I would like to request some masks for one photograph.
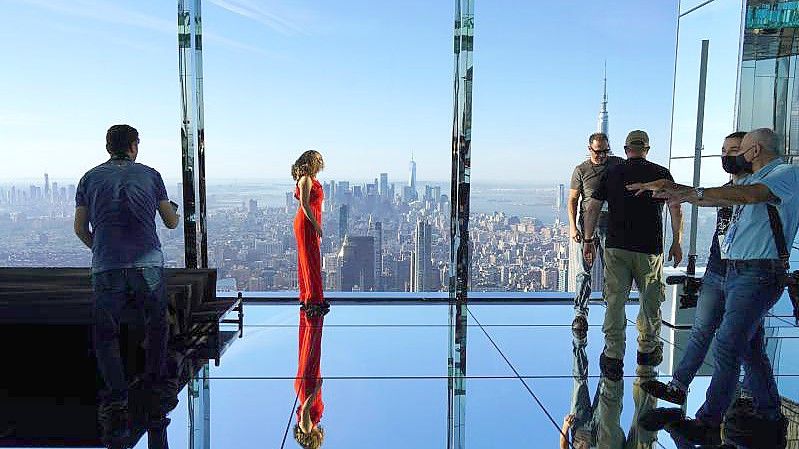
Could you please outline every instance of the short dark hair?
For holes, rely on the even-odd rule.
[[[603,142],[608,142],[608,137],[605,133],[599,132],[590,135],[588,140],[589,146],[592,142],[596,141]]]
[[[736,131],[726,136],[725,139],[734,138],[739,139],[743,139],[743,138],[747,133],[748,132],[740,131]]]
[[[114,125],[109,128],[106,135],[106,150],[115,155],[126,155],[130,147],[133,143],[138,142],[139,136],[138,131],[134,128],[126,124],[121,124],[117,125]]]

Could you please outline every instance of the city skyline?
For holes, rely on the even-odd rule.
[[[396,11],[388,5],[355,0],[332,5],[304,0],[253,0],[265,14],[243,14],[238,1],[207,1],[203,9],[207,180],[211,183],[232,179],[285,179],[291,162],[305,149],[318,148],[326,158],[328,179],[356,179],[361,172],[404,174],[410,151],[419,165],[417,180],[448,180],[450,169],[452,102],[452,4],[413,0],[402,5],[414,31],[395,41],[389,54],[376,36],[396,25]],[[668,156],[676,2],[648,3],[626,1],[589,3],[569,12],[555,4],[481,4],[475,29],[475,79],[471,177],[474,183],[504,181],[541,185],[562,182],[585,155],[584,139],[594,129],[605,58],[608,63],[608,96],[613,99],[614,146],[619,149],[623,131],[646,128],[653,143],[652,159],[664,162]],[[180,178],[179,97],[175,80],[177,55],[174,4],[154,0],[103,2],[96,0],[11,0],[0,3],[0,16],[14,18],[3,31],[0,50],[18,65],[0,75],[4,103],[0,108],[0,145],[21,155],[0,167],[0,181],[12,177],[38,178],[41,160],[54,178],[74,179],[104,159],[104,131],[113,123],[129,123],[141,131],[140,161],[158,169],[167,181]],[[572,24],[569,34],[551,42],[535,36],[561,35],[562,23]]]

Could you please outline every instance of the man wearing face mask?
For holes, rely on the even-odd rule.
[[[672,380],[667,384],[654,380],[644,382],[641,386],[643,390],[655,397],[679,405],[685,404],[688,387],[702,364],[724,313],[724,302],[723,281],[726,270],[726,260],[722,258],[720,248],[728,229],[733,210],[731,206],[718,207],[716,228],[712,241],[705,273],[702,279],[702,286],[695,313],[695,317],[690,338],[685,348],[685,353],[674,371]],[[749,175],[741,164],[736,163],[736,156],[730,155],[739,152],[745,132],[734,132],[726,137],[723,144],[721,161],[723,169],[731,175],[732,181],[724,185],[731,185],[735,181]],[[652,430],[660,430],[667,421],[681,418],[682,413],[681,409],[666,408],[654,410],[641,420]]]
[[[761,431],[763,436],[758,442],[758,447],[785,447],[787,421],[780,411],[780,398],[765,348],[763,320],[766,314],[783,294],[786,270],[775,237],[776,229],[781,227],[784,240],[792,243],[799,227],[799,167],[783,163],[779,150],[779,138],[771,129],[762,128],[747,133],[737,150],[728,152],[725,162],[732,171],[742,170],[753,174],[736,181],[735,185],[706,189],[680,185],[665,179],[647,183],[630,184],[627,189],[638,192],[653,191],[656,197],[666,199],[672,204],[687,202],[701,206],[733,206],[731,222],[720,248],[722,258],[727,259],[723,283],[724,311],[716,335],[716,362],[711,382],[706,394],[706,400],[693,419],[681,419],[667,425],[671,433],[688,442],[696,444],[719,444],[721,420],[733,400],[742,362],[748,375],[747,386],[752,392],[755,416],[750,419],[751,425]],[[775,221],[772,228],[772,213]]]
[[[608,168],[623,162],[621,158],[610,155],[610,149],[607,136],[603,133],[595,133],[590,135],[588,141],[589,158],[575,168],[572,176],[568,201],[568,212],[571,238],[575,243],[580,244],[582,265],[576,277],[575,300],[574,298],[575,317],[572,324],[572,330],[578,338],[585,338],[588,326],[587,317],[589,309],[589,300],[592,289],[592,267],[582,255],[584,220],[586,207],[594,191],[598,189],[603,175]],[[596,240],[597,250],[600,260],[604,261],[603,252],[607,230],[607,207],[600,212],[596,228]]]

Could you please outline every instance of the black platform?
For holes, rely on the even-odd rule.
[[[3,357],[0,372],[0,447],[101,447],[97,419],[97,395],[101,382],[97,374],[96,361],[91,349],[92,295],[89,270],[68,268],[0,268],[0,339]],[[171,393],[177,404],[177,394],[204,364],[211,360],[219,361],[224,351],[243,330],[243,308],[240,298],[216,300],[216,270],[167,269],[170,329],[169,364]],[[129,378],[134,380],[143,368],[142,330],[136,315],[131,312],[124,320],[120,344]],[[135,382],[129,398],[136,441],[146,433],[142,408],[146,393],[135,388]],[[230,312],[238,312],[234,319],[224,319]],[[232,329],[223,331],[222,324],[231,325]]]

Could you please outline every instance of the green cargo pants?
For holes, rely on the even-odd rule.
[[[626,322],[625,306],[634,280],[638,288],[640,307],[636,322],[638,333],[638,353],[649,354],[662,346],[659,339],[661,327],[661,305],[665,299],[665,286],[662,273],[663,259],[662,254],[654,255],[613,248],[605,248],[604,297],[607,306],[603,326],[605,337],[605,347],[604,352],[607,357],[623,360],[625,352]]]

